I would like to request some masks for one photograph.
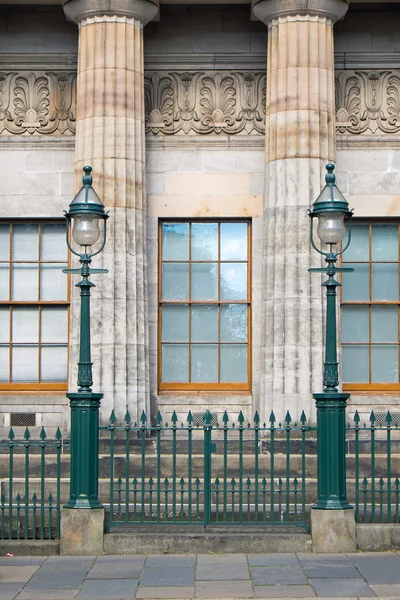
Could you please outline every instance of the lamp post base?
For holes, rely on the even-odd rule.
[[[356,542],[356,525],[355,520],[354,511],[351,507],[347,510],[321,510],[311,509],[311,523],[312,551],[320,553],[339,553],[356,552],[357,547]]]

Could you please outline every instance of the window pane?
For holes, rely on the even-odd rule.
[[[369,226],[365,224],[352,224],[351,231],[351,242],[349,247],[343,255],[343,261],[369,261]]]
[[[0,348],[0,381],[3,382],[9,382],[9,347],[3,347],[5,346],[1,347]]]
[[[239,263],[228,263],[224,264],[221,264],[220,268],[221,288],[221,300],[247,300],[247,264]]]
[[[0,307],[0,343],[10,343],[10,309],[7,307]]]
[[[342,361],[343,383],[360,383],[369,382],[369,357],[368,346],[357,345],[353,346],[348,346],[346,345],[342,347]]]
[[[0,263],[0,300],[9,300],[9,266],[8,264]]]
[[[342,342],[369,342],[369,308],[364,306],[342,306]]]
[[[162,259],[175,261],[184,260],[182,261],[189,260],[189,223],[164,223],[162,226]]]
[[[177,345],[179,344],[173,344],[169,345],[163,344],[162,349],[162,382],[189,382],[189,346],[185,344]]]
[[[398,225],[372,225],[372,260],[375,261],[391,261],[389,260],[397,261],[399,252],[398,241]]]
[[[34,261],[39,259],[38,250],[39,246],[38,239],[38,235],[39,225],[27,223],[25,224],[14,224],[12,230],[13,231],[12,238],[12,259],[19,261],[25,260]]]
[[[41,287],[41,300],[48,301],[67,300],[67,275],[62,272],[62,269],[67,268],[67,264],[58,264],[54,263],[52,264],[42,264],[40,270],[40,275],[41,279],[40,283]]]
[[[68,343],[68,310],[64,307],[55,307],[53,308],[43,307],[41,311],[41,343]]]
[[[65,224],[43,224],[41,228],[42,235],[41,244],[41,260],[59,261],[63,262],[67,261],[66,227]]]
[[[19,264],[14,264],[12,271],[12,300],[21,300],[34,301],[38,300],[38,268],[36,264],[26,264],[23,263]]]
[[[191,336],[192,342],[218,342],[218,306],[192,306]]]
[[[182,306],[162,306],[162,341],[167,342],[189,342],[189,308],[186,304]]]
[[[227,305],[221,306],[221,342],[247,342],[247,331],[248,307],[244,305],[230,304],[232,305]]]
[[[63,347],[53,346],[49,347],[43,346],[41,349],[41,360],[40,377],[42,382],[65,382],[67,379],[67,347]]]
[[[17,346],[12,348],[12,382],[38,382],[38,347]]]
[[[398,345],[388,346],[380,346],[372,346],[372,383],[394,383],[399,381],[398,376]]]
[[[165,300],[188,300],[189,280],[189,267],[188,263],[176,263],[174,264],[163,264],[162,269],[162,298]]]
[[[220,349],[220,382],[248,382],[248,370],[247,349],[247,345],[227,345],[221,344]]]
[[[371,336],[372,342],[398,342],[398,306],[372,306],[372,332]]]
[[[192,284],[191,294],[192,300],[218,300],[218,267],[217,263],[202,263],[200,264],[192,264],[192,277],[191,286]]]
[[[4,224],[0,224],[0,261],[10,261],[10,229],[9,225]]]
[[[221,260],[227,261],[247,260],[247,235],[248,227],[247,223],[221,223]]]
[[[369,301],[369,264],[352,264],[350,263],[345,265],[355,269],[354,272],[348,273],[343,273],[343,277],[342,282],[343,286],[342,291],[342,297],[343,301]]]
[[[204,261],[218,260],[218,223],[192,223],[192,250],[191,259],[194,260],[206,260]]]
[[[12,313],[12,343],[29,343],[30,344],[39,342],[39,337],[38,308],[34,307],[30,308],[24,308],[14,307]]]
[[[218,344],[205,344],[203,345],[192,345],[191,350],[191,382],[218,382]]]
[[[398,267],[398,263],[390,263],[388,264],[372,264],[372,300],[399,300]]]

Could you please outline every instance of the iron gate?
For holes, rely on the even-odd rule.
[[[159,412],[153,424],[147,423],[146,414],[142,414],[140,423],[132,423],[128,412],[123,425],[117,426],[114,413],[111,414],[109,425],[99,429],[109,434],[110,470],[109,528],[125,524],[226,525],[292,525],[306,528],[306,447],[316,429],[308,426],[303,412],[300,424],[293,423],[288,412],[283,424],[277,424],[272,412],[268,424],[261,424],[257,411],[252,423],[246,423],[241,411],[236,422],[232,422],[225,411],[220,424],[208,410],[203,419],[203,425],[194,422],[190,411],[184,424],[174,412],[170,423],[164,423]]]

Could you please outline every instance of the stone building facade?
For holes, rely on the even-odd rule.
[[[63,213],[79,188],[84,164],[93,166],[94,187],[110,213],[107,246],[94,265],[109,268],[109,275],[93,276],[92,318],[94,390],[104,392],[101,415],[105,421],[113,408],[120,419],[128,409],[133,420],[159,410],[168,421],[174,408],[182,420],[190,410],[201,415],[207,407],[217,416],[242,410],[247,420],[258,410],[265,421],[273,410],[280,420],[288,409],[296,420],[304,409],[312,421],[316,419],[312,393],[322,389],[324,295],[320,277],[308,274],[308,267],[321,265],[319,257],[310,247],[307,211],[322,187],[326,161],[335,161],[338,186],[354,208],[356,220],[351,252],[343,259],[357,268],[353,280],[342,281],[344,387],[352,392],[348,410],[367,414],[376,404],[396,412],[400,394],[399,355],[400,93],[400,2],[371,3],[346,0],[260,0],[233,2],[130,0],[51,0],[27,5],[10,1],[0,5],[0,288],[0,427],[21,423],[68,428],[67,388],[75,390],[78,339],[79,301],[74,287],[60,271],[68,260],[64,244]]]

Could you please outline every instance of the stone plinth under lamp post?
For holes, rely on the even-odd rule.
[[[337,349],[337,330],[336,307],[337,287],[341,285],[334,277],[340,273],[354,270],[349,268],[340,268],[336,266],[338,257],[349,247],[351,239],[351,223],[352,213],[347,202],[335,184],[334,164],[327,164],[326,184],[309,212],[310,220],[310,238],[313,248],[325,257],[326,266],[322,268],[311,268],[309,272],[326,273],[329,278],[322,284],[326,289],[327,302],[324,370],[323,379],[324,392],[313,394],[317,409],[318,449],[318,499],[311,511],[311,523],[313,546],[314,552],[354,552],[356,548],[356,531],[353,507],[347,502],[346,491],[345,419],[347,401],[350,395],[339,391],[339,381]],[[317,246],[314,239],[314,218],[318,219],[317,234],[322,244],[329,248],[327,252]],[[340,250],[337,246],[347,237]],[[345,218],[349,221],[346,227]]]
[[[70,497],[62,512],[61,529],[61,554],[90,555],[102,554],[103,548],[104,518],[104,508],[98,498],[98,443],[99,409],[102,394],[92,391],[93,380],[92,375],[90,326],[90,289],[96,285],[88,279],[93,273],[106,273],[107,269],[91,269],[90,265],[93,257],[102,251],[106,242],[106,221],[108,217],[103,204],[92,187],[91,167],[85,166],[82,187],[70,205],[65,215],[67,222],[67,243],[69,250],[79,258],[82,267],[75,269],[64,269],[65,274],[81,274],[81,279],[75,286],[79,288],[81,303],[77,392],[66,394],[70,401],[71,415]],[[74,246],[81,247],[81,251],[75,251]],[[91,250],[96,243],[97,249]],[[99,227],[102,220],[104,227]]]

